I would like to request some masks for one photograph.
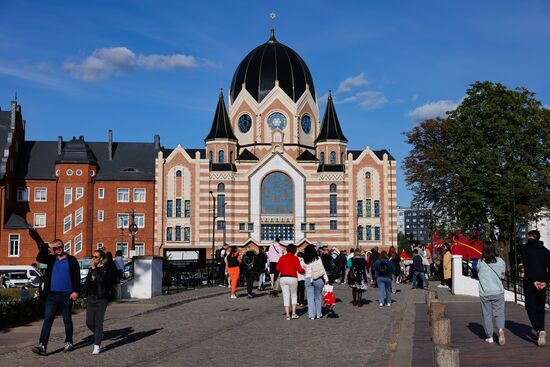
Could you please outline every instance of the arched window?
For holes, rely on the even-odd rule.
[[[219,183],[217,189],[218,193],[217,198],[217,216],[220,217],[225,217],[225,194],[223,194],[225,191],[225,186],[223,183]]]
[[[209,162],[212,163],[213,163],[213,152],[211,151],[209,151]]]
[[[225,185],[223,183],[219,183],[217,189],[218,192],[225,192]]]
[[[329,199],[331,200],[329,201],[330,207],[330,216],[332,217],[336,217],[337,215],[337,198],[336,191],[337,193],[337,188],[336,184],[331,184],[330,187],[330,194],[331,192]]]
[[[176,177],[182,177],[182,171],[181,170],[177,170],[176,173]]]
[[[367,180],[370,180],[371,176],[371,173],[370,172],[366,172],[365,177]]]
[[[232,163],[233,161],[233,151],[230,151],[229,160],[228,164],[229,163]]]
[[[330,154],[330,164],[336,164],[336,152],[332,151]]]
[[[220,150],[218,154],[218,163],[224,163],[224,151],[222,150]]]
[[[321,152],[320,155],[320,164],[324,164],[325,159],[325,155],[324,152]]]
[[[341,154],[341,164],[344,164],[345,162],[345,155],[343,151]]]

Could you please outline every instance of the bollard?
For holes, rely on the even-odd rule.
[[[430,320],[430,325],[433,325],[434,321],[445,317],[445,304],[437,302],[432,302],[429,308],[428,313]]]
[[[432,322],[432,343],[435,345],[450,345],[451,341],[451,322],[449,318],[440,318]]]
[[[459,352],[458,348],[451,348],[449,347],[436,345],[434,348],[434,362],[433,367],[459,367],[460,365],[459,356]]]
[[[428,307],[429,307],[432,302],[438,302],[438,296],[437,292],[433,291],[434,290],[429,290],[425,295],[425,301]]]

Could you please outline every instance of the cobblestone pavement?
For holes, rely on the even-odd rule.
[[[377,289],[369,289],[366,293],[367,304],[360,308],[350,305],[351,291],[346,285],[337,285],[334,290],[339,301],[336,305],[337,316],[309,321],[306,308],[299,310],[300,319],[287,321],[282,314],[282,298],[270,298],[264,291],[252,299],[241,297],[235,300],[229,298],[228,294],[162,308],[156,311],[128,317],[113,318],[105,326],[104,352],[96,356],[91,355],[92,343],[90,332],[76,325],[74,338],[76,350],[70,353],[61,352],[63,336],[58,334],[50,340],[47,357],[34,355],[29,347],[0,355],[2,366],[28,366],[32,365],[57,366],[75,365],[79,366],[221,366],[297,366],[391,366],[392,349],[411,292],[407,285],[399,286],[392,307],[379,307],[377,300]]]

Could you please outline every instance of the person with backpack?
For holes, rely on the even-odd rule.
[[[232,246],[230,253],[226,257],[226,269],[229,275],[231,283],[231,299],[237,299],[236,290],[240,275],[240,267],[241,259],[236,246]]]
[[[374,268],[376,279],[378,287],[379,299],[379,306],[383,307],[385,302],[386,306],[391,306],[392,298],[391,299],[392,289],[391,287],[392,283],[392,276],[395,271],[393,262],[389,260],[386,252],[382,251],[378,260],[374,264]]]
[[[224,244],[223,246],[216,250],[215,255],[216,266],[217,268],[216,273],[218,280],[219,285],[223,287],[225,284],[226,277],[225,276],[225,270],[226,266],[225,262],[225,258],[227,254],[227,244]]]
[[[483,244],[482,259],[478,263],[479,294],[480,298],[483,323],[486,336],[485,342],[493,343],[493,316],[495,317],[496,325],[498,329],[498,345],[505,345],[504,325],[505,327],[505,305],[504,288],[502,282],[505,276],[505,263],[500,257],[496,256],[495,246],[492,243],[488,242]]]
[[[272,295],[277,298],[278,294],[277,289],[278,272],[276,268],[278,262],[283,253],[280,243],[280,239],[278,237],[274,240],[276,241],[270,245],[267,254],[268,259],[269,263],[269,271],[272,290]]]
[[[245,254],[242,259],[241,264],[241,270],[246,280],[247,288],[247,298],[253,298],[253,286],[256,276],[255,263],[256,253],[252,250],[248,250]]]
[[[377,287],[376,277],[374,267],[375,262],[379,259],[380,255],[378,246],[374,246],[371,251],[370,255],[367,262],[368,263],[368,267],[370,270],[371,275],[374,287]]]
[[[334,259],[330,253],[328,247],[323,247],[322,249],[322,253],[320,257],[324,268],[329,278],[329,282],[332,283],[332,282],[335,278],[334,277],[334,270],[335,268]]]

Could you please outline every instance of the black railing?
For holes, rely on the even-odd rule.
[[[169,294],[210,285],[213,285],[214,278],[211,274],[215,274],[215,268],[212,268],[212,262],[203,260],[204,261],[186,260],[165,260],[163,263],[163,291],[165,294]]]

